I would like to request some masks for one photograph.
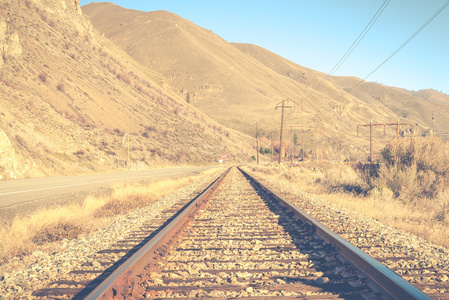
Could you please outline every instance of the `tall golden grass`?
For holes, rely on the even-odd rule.
[[[295,186],[301,189],[318,195],[324,199],[378,220],[384,223],[414,234],[437,244],[449,247],[449,145],[436,138],[399,140],[392,141],[382,150],[383,164],[371,174],[367,172],[357,172],[348,165],[341,164],[310,168],[292,168],[273,166],[252,167],[254,171]]]
[[[68,239],[73,239],[82,234],[86,234],[111,222],[113,216],[122,215],[151,203],[162,197],[173,193],[178,189],[188,185],[195,181],[210,175],[218,170],[212,169],[195,176],[191,176],[178,179],[166,179],[145,184],[139,183],[123,184],[114,186],[110,195],[101,197],[87,196],[81,204],[72,204],[51,209],[45,209],[24,217],[16,217],[9,226],[0,229],[0,265],[6,262],[12,257],[25,255],[31,253],[37,246]]]

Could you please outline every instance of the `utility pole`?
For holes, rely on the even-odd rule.
[[[281,121],[280,138],[280,144],[279,163],[278,161],[279,165],[280,165],[282,161],[283,149],[283,138],[284,120],[284,100],[282,100],[282,108]]]
[[[259,142],[258,127],[258,120],[256,123],[256,138],[257,144],[256,148],[257,152],[257,165],[259,165]]]
[[[129,136],[128,134],[127,147],[127,157],[128,165],[128,169],[130,169],[130,160],[129,145]]]
[[[370,163],[373,164],[373,157],[374,159],[373,150],[373,127],[372,120],[370,120]]]
[[[127,150],[127,168],[130,169],[130,149],[129,145],[130,143],[129,138],[129,134],[127,133],[125,133],[122,140],[122,148],[128,149]],[[125,141],[127,138],[127,144],[125,147]]]
[[[372,164],[374,163],[373,144],[373,127],[376,126],[384,126],[384,135],[385,133],[385,126],[397,126],[397,138],[399,141],[400,135],[400,125],[412,125],[412,123],[400,123],[399,120],[395,123],[384,123],[380,124],[380,123],[373,124],[372,119],[369,124],[367,124],[357,125],[357,137],[359,134],[359,126],[362,127],[370,127],[370,163]]]
[[[287,127],[290,127],[292,131],[294,127],[301,127],[302,135],[301,133],[302,151],[302,165],[304,168],[305,164],[305,151],[304,132],[305,134],[304,126],[300,125],[287,125]],[[319,129],[323,130],[323,134],[325,129],[320,127],[318,128],[316,128],[317,136],[316,145],[317,157],[316,159],[318,163],[318,161],[319,146],[318,131]],[[293,133],[291,133],[292,135],[292,150],[293,148]],[[325,152],[325,147],[323,142],[323,151]],[[293,154],[293,149],[292,151],[292,156]],[[325,153],[324,155],[325,158]],[[293,161],[292,164],[293,166]]]
[[[326,160],[325,145],[325,136],[326,136],[325,132],[325,128],[322,128],[323,132],[323,156],[324,160]]]
[[[291,154],[290,152],[291,158],[291,167],[293,167],[293,125],[291,128]]]
[[[275,109],[279,108],[277,107],[282,107],[281,122],[280,137],[279,162],[278,160],[279,165],[280,165],[282,161],[283,150],[283,138],[284,120],[284,109],[287,108],[291,108],[291,106],[285,106],[285,100],[282,100],[281,105],[276,105]]]
[[[316,128],[316,162],[317,164],[319,160],[319,156],[318,143],[318,128]]]
[[[305,155],[304,151],[305,153],[304,140],[304,128],[302,125],[302,157],[303,161],[302,159],[303,168],[305,165]]]
[[[255,122],[251,124],[256,124],[256,147],[257,155],[256,153],[257,161],[257,166],[259,163],[259,141],[258,128],[258,124],[259,120],[258,120]]]
[[[322,130],[323,134],[323,159],[327,158],[326,157],[325,152],[325,128],[323,127],[316,127],[316,161],[318,164],[319,160],[319,138],[318,131],[321,130]]]

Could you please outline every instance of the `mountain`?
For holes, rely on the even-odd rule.
[[[95,30],[88,19],[84,16],[78,0],[4,0],[0,7],[0,48],[2,52],[0,59],[0,179],[116,171],[126,166],[128,158],[128,144],[130,151],[130,167],[157,167],[182,164],[200,164],[215,162],[219,154],[230,154],[235,161],[244,161],[250,157],[250,147],[244,135],[222,126],[191,105],[165,85],[170,80],[158,72],[143,66],[114,44]]]
[[[95,28],[135,59],[150,69],[163,74],[165,87],[182,98],[188,97],[192,104],[220,123],[248,134],[254,134],[256,120],[260,129],[260,134],[267,137],[279,131],[281,112],[274,108],[284,99],[290,99],[286,103],[290,108],[286,115],[286,124],[299,126],[294,129],[296,135],[300,134],[299,127],[304,126],[306,130],[306,144],[314,143],[319,136],[315,128],[325,128],[325,140],[328,144],[327,153],[337,159],[351,159],[360,155],[364,157],[369,145],[365,132],[357,137],[357,125],[366,124],[370,122],[381,123],[410,122],[416,135],[449,130],[448,108],[435,102],[424,101],[420,96],[401,89],[373,83],[363,83],[353,89],[351,88],[361,80],[354,77],[331,77],[326,80],[326,74],[303,67],[256,45],[229,43],[210,31],[167,11],[145,12],[123,8],[111,3],[92,3],[82,7],[83,11],[89,18]],[[396,129],[388,126],[385,136],[381,127],[375,129],[377,144],[382,144],[395,135]],[[410,134],[411,126],[400,128],[406,134]],[[435,120],[431,115],[436,110],[440,116]],[[315,146],[310,146],[308,152],[313,156]],[[345,148],[345,152],[337,156],[337,150]]]
[[[320,83],[322,83],[318,91],[326,95],[336,99],[348,94],[365,103],[372,108],[376,107],[383,107],[393,112],[396,118],[407,122],[416,123],[425,128],[431,128],[440,132],[449,130],[449,109],[449,96],[433,90],[423,90],[418,92],[414,92],[399,88],[386,86],[381,84],[366,82],[360,83],[361,79],[354,77],[342,77],[332,76],[328,77],[326,81],[322,81],[328,75],[298,65],[279,56],[267,50],[257,46],[248,44],[233,44],[242,51],[256,58],[270,68],[283,75],[305,84],[309,83],[311,87],[315,87]],[[431,117],[433,113],[439,115],[438,121]],[[395,122],[393,118],[389,123]],[[337,93],[335,89],[331,87],[337,87]]]
[[[429,102],[438,104],[449,105],[449,95],[430,89],[426,89],[416,92],[412,91],[411,94],[414,96],[422,99]]]
[[[202,28],[176,15],[166,11],[144,12],[126,9],[110,3],[92,3],[83,7],[83,11],[90,19],[97,29],[127,52],[132,57],[147,67],[164,75],[168,80],[165,84],[173,87],[173,91],[183,98],[189,93],[190,101],[204,112],[221,123],[243,131],[248,128],[248,124],[260,113],[256,111],[271,111],[274,115],[274,107],[280,98],[279,89],[284,89],[284,97],[294,96],[298,93],[305,93],[306,87],[295,82],[286,80],[256,60],[243,53],[212,32]]]

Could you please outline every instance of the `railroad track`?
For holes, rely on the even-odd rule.
[[[263,189],[235,168],[227,176],[223,175],[217,182],[223,181],[219,188],[211,186],[208,191],[210,199],[206,201],[207,196],[200,196],[189,202],[176,216],[168,217],[175,209],[159,220],[153,220],[147,232],[137,234],[122,251],[132,248],[135,255],[128,254],[113,268],[106,268],[111,262],[99,257],[92,265],[99,265],[97,273],[102,273],[95,283],[85,287],[67,284],[66,291],[59,288],[60,293],[40,290],[34,295],[52,298],[63,298],[71,295],[75,298],[103,299],[179,298],[210,297],[220,299],[239,297],[274,299],[428,299],[425,295],[379,263],[365,260],[367,254],[359,256],[351,253],[355,247],[341,244],[341,238],[336,237],[325,228],[300,215],[299,211],[292,212],[288,201],[280,204],[278,196]],[[71,293],[62,294],[72,287]]]
[[[38,298],[49,299],[70,299],[75,298],[82,299],[90,291],[104,280],[159,232],[163,226],[176,216],[183,207],[193,200],[191,199],[180,199],[175,205],[162,211],[157,218],[148,219],[145,225],[129,234],[107,249],[99,250],[91,261],[83,264],[81,268],[73,269],[68,274],[61,275],[61,279],[50,283],[47,288],[37,290],[32,294]]]

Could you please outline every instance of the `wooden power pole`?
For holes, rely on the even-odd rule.
[[[259,163],[259,141],[258,128],[258,124],[259,120],[258,120],[255,122],[251,124],[256,124],[256,149],[257,155],[256,153],[257,161],[257,166]]]
[[[281,107],[282,108],[281,119],[280,139],[279,158],[279,162],[278,160],[279,165],[280,165],[282,161],[283,150],[283,139],[284,121],[284,112],[285,108],[291,108],[291,106],[285,106],[285,100],[282,100],[281,105],[280,104],[276,105],[275,109],[278,109],[276,108]]]
[[[256,139],[257,143],[256,147],[257,155],[257,166],[259,163],[259,142],[258,127],[258,120],[256,123]]]
[[[395,123],[379,123],[373,124],[372,119],[369,124],[367,124],[357,125],[357,137],[359,132],[359,127],[370,127],[370,163],[373,164],[374,162],[373,140],[373,127],[376,126],[384,126],[384,135],[385,133],[385,126],[397,126],[397,139],[401,138],[400,137],[400,125],[412,125],[412,123],[400,123],[399,120]]]

